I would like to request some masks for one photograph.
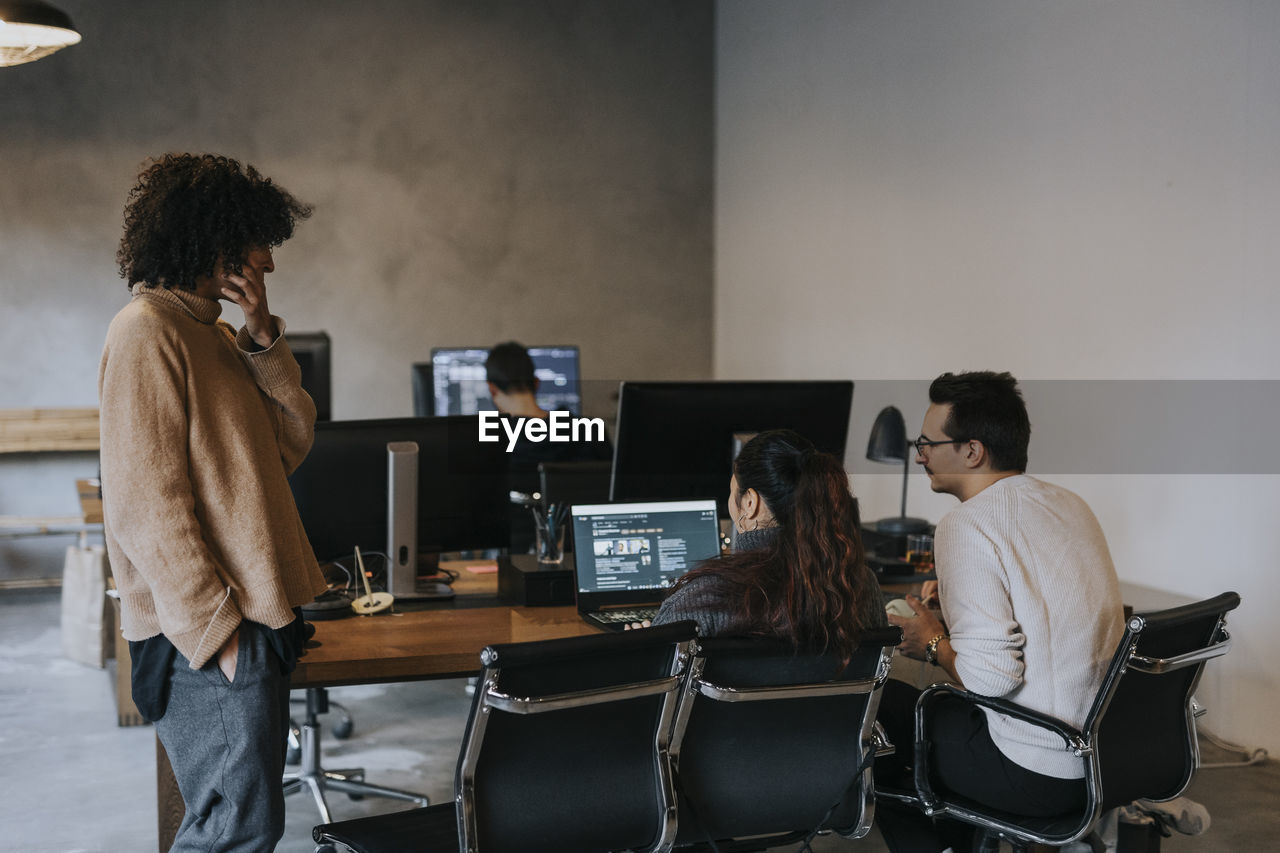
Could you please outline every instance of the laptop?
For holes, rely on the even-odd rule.
[[[611,630],[624,630],[629,623],[652,619],[666,592],[679,577],[705,559],[720,555],[720,538],[715,499],[575,505],[571,508],[575,543],[575,574],[577,609],[587,622]]]

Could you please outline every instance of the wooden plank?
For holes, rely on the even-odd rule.
[[[95,524],[104,522],[102,502],[99,492],[100,486],[99,481],[95,479],[77,479],[76,484],[78,498],[80,503],[83,522],[87,524]]]
[[[51,528],[78,527],[84,523],[80,516],[0,516],[0,529],[30,529],[37,534],[46,532]]]
[[[99,416],[97,408],[62,408],[58,409],[16,409],[0,410],[0,453],[95,451],[99,449]]]
[[[92,418],[96,420],[98,416],[98,409],[94,407],[66,407],[62,408],[24,408],[0,409],[0,430],[5,422],[19,422],[52,419],[69,418]]]

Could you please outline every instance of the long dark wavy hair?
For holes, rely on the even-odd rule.
[[[773,514],[779,530],[768,546],[709,559],[680,580],[681,585],[698,576],[713,575],[729,586],[740,615],[744,616],[750,634],[789,640],[800,652],[835,652],[846,665],[866,628],[866,597],[879,595],[873,575],[866,568],[858,505],[850,490],[843,464],[830,454],[818,452],[808,440],[791,430],[775,430],[759,434],[742,448],[734,464],[739,502],[749,488],[757,491]]]
[[[230,158],[208,154],[170,154],[146,164],[129,195],[124,212],[124,232],[117,254],[120,273],[128,284],[141,283],[194,291],[198,277],[213,275],[220,260],[225,271],[238,272],[252,248],[275,248],[292,236],[296,222],[310,216],[311,209],[255,170]]]

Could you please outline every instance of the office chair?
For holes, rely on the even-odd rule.
[[[354,721],[348,709],[340,703],[328,700],[327,689],[324,693],[325,712],[338,714],[336,721],[331,724],[331,735],[340,740],[347,740],[354,731]],[[302,748],[302,728],[291,716],[287,738],[286,764],[293,766],[300,763]],[[303,696],[290,696],[290,706],[298,705],[305,709],[307,702],[305,691]]]
[[[489,646],[481,653],[482,670],[465,731],[455,779],[455,803],[318,826],[313,830],[317,853],[330,853],[338,843],[357,853],[402,853],[407,850],[473,853],[518,850],[522,853],[588,853],[621,850],[651,851],[668,848],[675,833],[675,803],[668,748],[696,627],[691,621],[641,630],[530,643]]]
[[[834,655],[797,655],[788,644],[760,639],[700,639],[677,723],[675,760],[678,798],[677,850],[762,850],[811,838],[821,830],[833,830],[848,838],[860,838],[869,832],[874,810],[871,764],[877,749],[872,737],[881,688],[888,676],[893,649],[901,640],[901,628],[891,627],[869,631],[846,668]]]
[[[361,799],[365,796],[374,796],[412,802],[422,806],[429,806],[429,799],[421,794],[372,784],[364,781],[364,770],[359,768],[326,770],[321,764],[319,715],[341,706],[329,703],[326,688],[309,687],[305,689],[306,712],[302,726],[298,729],[299,755],[301,765],[298,771],[285,774],[283,784],[284,795],[306,790],[312,794],[322,821],[329,822],[332,818],[324,793],[330,789],[346,793],[351,799]],[[346,720],[349,727],[350,719],[347,715]]]
[[[950,685],[936,685],[923,692],[916,706],[915,795],[881,792],[883,796],[921,808],[927,815],[952,818],[976,826],[980,834],[975,850],[995,851],[1003,839],[1017,851],[1026,851],[1031,843],[1060,847],[1090,835],[1102,812],[1141,799],[1160,801],[1176,798],[1188,787],[1200,761],[1194,717],[1199,714],[1192,697],[1206,661],[1228,652],[1231,642],[1225,628],[1226,614],[1237,607],[1241,598],[1230,591],[1204,601],[1172,609],[1132,616],[1082,727],[1078,730],[1062,721],[1003,700],[979,696]],[[1032,818],[989,809],[941,786],[929,773],[929,744],[932,715],[938,702],[959,700],[982,706],[1055,732],[1082,761],[1087,797],[1083,810],[1050,818]]]

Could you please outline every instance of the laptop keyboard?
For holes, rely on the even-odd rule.
[[[653,619],[657,612],[658,607],[634,607],[636,608],[616,609],[597,611],[590,615],[601,622],[614,624],[640,622]]]

